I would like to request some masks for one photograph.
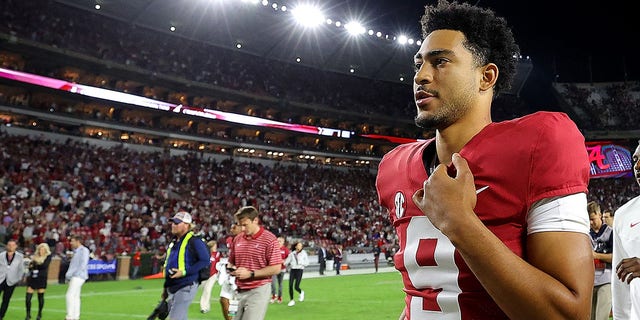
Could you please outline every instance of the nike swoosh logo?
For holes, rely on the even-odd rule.
[[[630,227],[632,228],[639,224],[640,224],[640,221],[635,223],[630,223]]]
[[[482,187],[476,190],[476,194],[478,194],[485,190],[489,188],[488,184],[487,186]]]

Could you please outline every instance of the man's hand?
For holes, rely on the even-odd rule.
[[[170,271],[170,278],[175,279],[175,278],[179,278],[184,276],[183,271],[176,268],[171,268]]]
[[[636,278],[640,278],[640,258],[636,257],[628,258],[622,259],[616,267],[616,271],[617,275],[620,280],[629,284],[632,280]]]
[[[251,278],[251,271],[248,269],[244,267],[238,267],[235,271],[230,274],[234,276],[241,280],[245,280]]]
[[[446,166],[442,164],[438,165],[432,175],[424,183],[423,188],[416,191],[412,197],[415,204],[429,219],[434,226],[446,235],[455,227],[471,218],[477,218],[473,213],[477,199],[473,176],[465,159],[461,157],[457,152],[452,155],[452,163],[456,170],[456,177],[449,176]]]

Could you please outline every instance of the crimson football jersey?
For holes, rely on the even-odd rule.
[[[545,198],[588,192],[589,164],[583,137],[573,122],[564,113],[539,112],[528,116],[508,121],[490,124],[471,139],[459,153],[466,159],[475,180],[475,188],[479,190],[475,212],[482,222],[517,255],[524,258],[525,241],[527,236],[527,213],[533,203]],[[404,284],[407,317],[412,320],[431,319],[508,319],[488,294],[470,270],[449,239],[433,226],[429,220],[412,201],[412,196],[416,190],[421,189],[428,175],[422,153],[428,148],[434,148],[435,144],[433,139],[398,146],[384,157],[379,166],[376,184],[380,204],[389,210],[390,217],[398,235],[400,248],[394,257],[395,266],[401,273]],[[491,253],[487,251],[487,259],[491,259]]]

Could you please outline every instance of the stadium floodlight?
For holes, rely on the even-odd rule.
[[[368,30],[368,35],[372,36],[373,34],[374,36],[374,31],[371,29]]]
[[[247,3],[253,4],[257,4],[261,1],[259,0],[242,0],[242,2]]]
[[[414,43],[414,39],[410,38],[408,40],[408,44],[413,44]]]
[[[358,35],[363,34],[367,31],[366,30],[360,23],[356,21],[353,21],[346,24],[345,25],[345,29],[352,35]]]
[[[397,40],[399,44],[403,45],[407,44],[408,40],[408,39],[405,35],[401,35],[397,37]]]
[[[296,22],[306,27],[313,27],[317,26],[325,21],[325,18],[321,10],[315,6],[302,4],[297,6],[290,10],[295,18]]]
[[[377,32],[376,35],[378,38],[382,37],[382,33],[381,32]]]
[[[97,4],[93,7],[97,10],[100,10],[101,9],[101,5],[99,4]]]
[[[175,32],[176,31],[176,27],[175,26],[171,26],[170,29],[171,32]]]
[[[262,0],[262,4],[263,6],[267,6],[269,4],[268,0]]]

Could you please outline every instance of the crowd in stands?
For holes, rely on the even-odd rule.
[[[107,149],[72,140],[62,144],[43,139],[7,135],[3,132],[0,136],[0,211],[2,215],[1,240],[16,239],[27,251],[40,242],[49,242],[58,254],[63,254],[70,234],[82,234],[96,257],[133,252],[139,247],[146,251],[154,251],[166,245],[169,233],[168,220],[179,208],[191,212],[200,232],[213,239],[224,239],[236,209],[244,205],[253,205],[260,209],[262,223],[275,233],[302,240],[309,245],[316,243],[339,243],[345,246],[371,246],[380,239],[393,243],[392,228],[385,213],[377,203],[373,172],[360,170],[344,170],[312,166],[291,166],[275,162],[273,166],[230,160],[219,162],[203,159],[194,154],[173,157],[163,152],[151,153],[138,152],[125,148]]]
[[[637,130],[640,122],[640,114],[637,112],[640,107],[640,82],[628,82],[624,83],[597,83],[574,84],[570,83],[564,84],[557,83],[554,87],[562,95],[564,99],[571,107],[578,108],[583,111],[586,117],[583,127],[591,129],[626,130]]]
[[[640,194],[640,189],[634,178],[611,178],[607,179],[590,179],[589,188],[588,200],[598,202],[603,212],[609,210],[613,212],[619,208],[619,207]]]

